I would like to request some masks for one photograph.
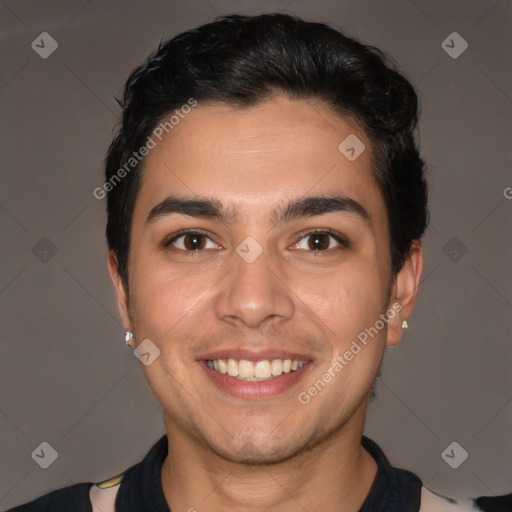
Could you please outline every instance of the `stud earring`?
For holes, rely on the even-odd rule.
[[[403,320],[402,325],[402,329],[407,329],[408,327],[408,325],[407,320]]]
[[[133,337],[133,334],[129,331],[127,330],[125,334],[125,343],[127,347],[131,347],[131,343],[130,342]]]

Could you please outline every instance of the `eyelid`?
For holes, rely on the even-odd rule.
[[[298,241],[292,245],[296,245],[309,236],[316,234],[326,234],[332,237],[343,247],[348,248],[350,244],[347,238],[341,233],[329,228],[315,228],[301,234]],[[327,252],[327,250],[321,251],[314,251],[310,251],[311,252]]]
[[[170,235],[163,240],[161,244],[163,248],[169,248],[172,244],[174,242],[181,237],[190,234],[197,234],[202,235],[209,239],[212,242],[220,246],[209,234],[209,233],[201,229],[193,228],[195,229],[184,229]],[[191,253],[198,252],[202,251],[186,251],[179,249],[174,248],[174,250],[182,253],[186,252]]]

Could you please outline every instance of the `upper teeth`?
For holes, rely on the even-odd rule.
[[[255,362],[243,359],[239,360],[233,359],[220,359],[216,360],[208,360],[207,364],[210,368],[223,374],[227,374],[240,380],[248,380],[252,381],[263,380],[299,369],[303,367],[305,363],[304,361],[287,359],[262,360]]]

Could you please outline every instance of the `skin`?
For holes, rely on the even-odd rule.
[[[161,480],[166,499],[172,511],[195,509],[201,511],[235,510],[254,511],[338,510],[357,511],[367,496],[376,474],[376,463],[360,444],[369,393],[387,346],[396,345],[402,337],[401,321],[412,313],[423,265],[421,244],[416,240],[403,267],[395,276],[391,274],[388,225],[384,202],[371,171],[371,142],[355,122],[340,116],[318,101],[290,100],[279,96],[251,108],[237,109],[224,105],[198,105],[148,154],[134,211],[129,262],[129,298],[119,274],[114,253],[109,253],[109,268],[124,326],[134,333],[135,345],[148,337],[161,351],[159,358],[142,369],[151,389],[163,407],[166,431],[171,449],[163,464]],[[196,359],[210,350],[248,348],[256,350],[275,348],[311,355],[313,363],[296,385],[275,397],[263,399],[234,397],[214,386]],[[321,194],[345,195],[360,203],[369,214],[368,222],[353,212],[337,211],[272,224],[269,212],[289,200]],[[189,197],[206,196],[216,198],[238,216],[229,222],[178,214],[164,215],[147,224],[148,212],[170,194]],[[352,341],[397,302],[404,308],[305,406],[297,400],[298,394],[309,389],[350,347]],[[184,237],[165,248],[161,243],[181,229],[200,229],[208,233],[203,249],[185,253]],[[350,241],[347,248],[325,234],[327,249],[315,250],[310,237],[299,240],[308,230],[332,228]],[[352,163],[337,148],[350,133],[363,141],[367,149]],[[249,264],[235,252],[238,245],[250,235],[264,250],[256,260]]]

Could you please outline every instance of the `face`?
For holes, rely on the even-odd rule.
[[[167,431],[187,437],[226,459],[241,462],[277,462],[312,447],[346,427],[362,425],[369,390],[379,368],[385,345],[399,342],[401,317],[395,305],[401,299],[405,314],[411,306],[420,271],[408,262],[397,276],[391,276],[389,236],[385,206],[371,170],[371,143],[358,125],[341,117],[322,104],[278,97],[249,109],[237,109],[223,105],[197,106],[147,155],[134,211],[129,262],[129,298],[125,293],[112,256],[109,262],[123,321],[139,343],[148,338],[161,354],[142,369],[155,396],[163,406]],[[367,147],[353,162],[337,148],[352,133]]]

